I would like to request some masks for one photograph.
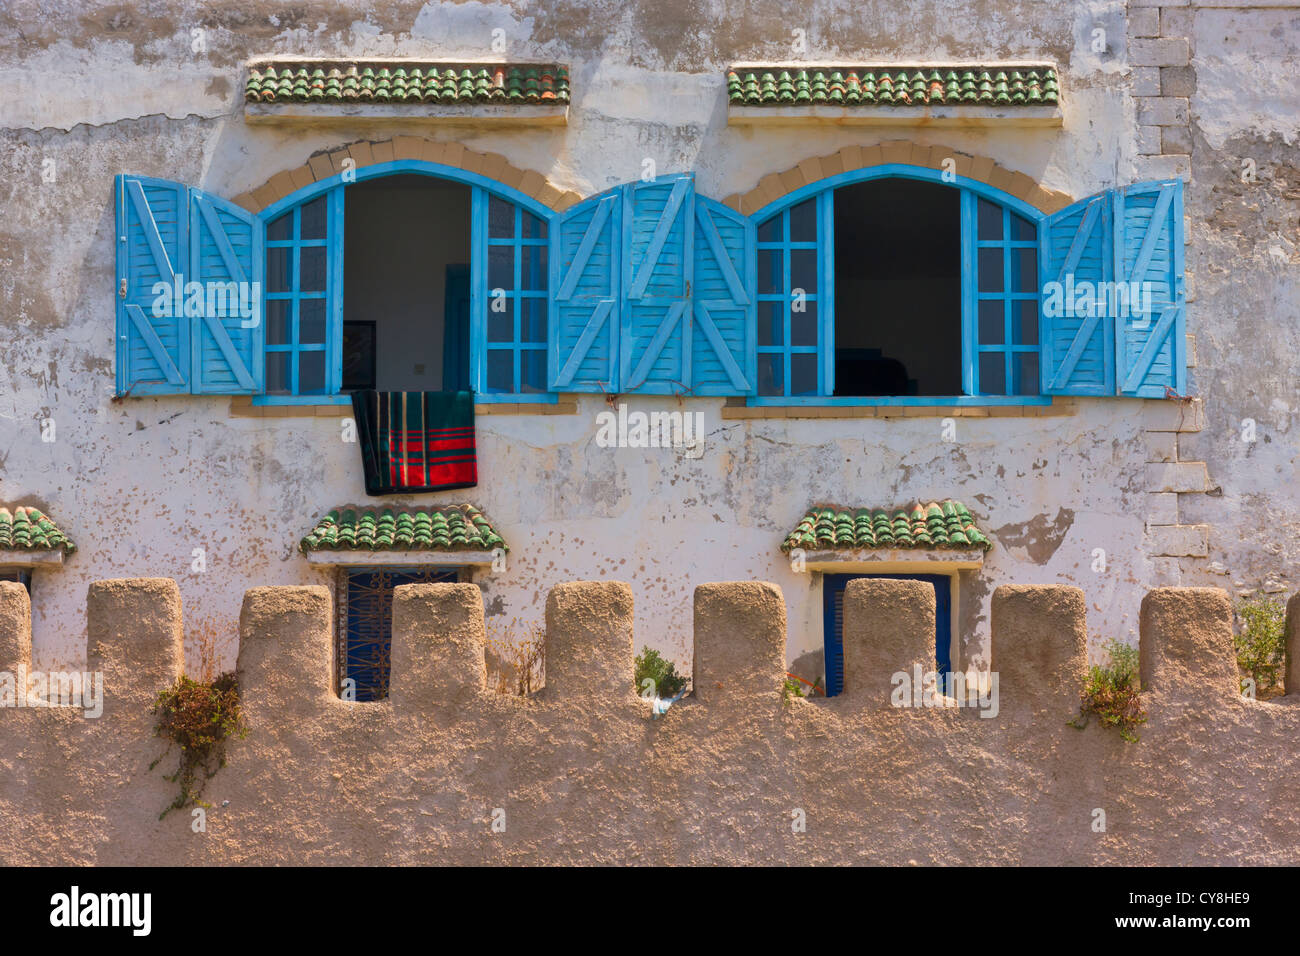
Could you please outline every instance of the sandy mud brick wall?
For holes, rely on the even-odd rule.
[[[247,592],[242,613],[238,669],[251,733],[229,746],[229,764],[208,784],[206,832],[194,832],[189,811],[158,817],[177,791],[161,777],[175,767],[175,752],[149,770],[166,746],[152,735],[151,701],[181,670],[182,622],[178,588],[168,579],[97,581],[88,593],[89,664],[104,673],[107,703],[99,720],[67,708],[0,709],[0,861],[7,863],[791,863],[1300,863],[1300,688],[1288,673],[1289,695],[1266,703],[1237,696],[1228,595],[1216,589],[1159,589],[1141,605],[1141,665],[1150,719],[1133,745],[1094,720],[1083,731],[1069,727],[1085,668],[1085,595],[1070,586],[1004,586],[992,600],[993,666],[999,680],[996,713],[974,707],[894,707],[895,675],[933,660],[934,593],[916,581],[862,580],[850,583],[845,600],[846,690],[836,699],[783,699],[786,607],[777,586],[758,582],[704,584],[695,593],[694,693],[656,720],[631,688],[635,622],[631,589],[618,582],[574,582],[554,587],[547,600],[546,688],[529,699],[486,692],[482,592],[471,584],[412,585],[394,593],[391,697],[377,704],[344,702],[333,692],[333,608],[323,587],[258,587]],[[0,582],[0,667],[15,672],[30,654],[30,606],[22,586]],[[1295,601],[1291,604],[1290,651],[1298,652]]]

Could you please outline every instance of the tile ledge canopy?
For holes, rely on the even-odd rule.
[[[890,573],[922,570],[928,568],[942,568],[952,570],[974,570],[982,568],[984,561],[984,551],[917,549],[882,549],[806,550],[803,559],[804,568],[815,571],[854,572],[858,571]]]
[[[61,549],[0,549],[0,568],[10,567],[59,566],[64,563],[64,553]]]
[[[429,566],[491,566],[494,562],[494,552],[478,550],[450,551],[414,550],[378,550],[374,551],[354,550],[311,550],[305,556],[308,563],[325,566],[353,566],[360,567],[380,565]]]

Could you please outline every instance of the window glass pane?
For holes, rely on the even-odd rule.
[[[1011,291],[1029,293],[1037,291],[1038,286],[1037,263],[1037,250],[1032,248],[1017,248],[1010,250],[1011,260]]]
[[[817,222],[816,199],[809,199],[795,206],[790,209],[790,242],[811,242],[816,241],[816,230]]]
[[[982,345],[999,345],[1004,344],[1005,323],[1005,305],[1003,300],[982,300],[978,302],[979,325],[978,334],[978,342]]]
[[[1038,300],[1019,300],[1013,303],[1014,330],[1016,337],[1016,344],[1029,345],[1038,345],[1039,317]]]
[[[490,297],[488,309],[487,340],[493,343],[514,342],[514,329],[515,301],[508,297]]]
[[[978,267],[979,273],[978,288],[980,292],[1002,292],[1004,287],[1003,264],[1003,254],[1001,248],[983,248],[978,250]]]
[[[489,238],[514,238],[514,205],[494,195],[489,195],[488,224]]]
[[[326,354],[324,350],[299,352],[299,381],[298,394],[318,394],[323,392],[325,387],[325,358]]]
[[[1037,241],[1036,229],[1035,225],[1030,221],[1012,212],[1010,216],[1012,234],[1011,239],[1018,241]]]
[[[758,346],[784,345],[784,302],[760,301],[758,305]]]
[[[757,227],[757,240],[762,243],[782,241],[782,215],[778,214],[766,220]]]
[[[522,210],[522,238],[529,239],[546,239],[546,224],[543,220],[535,216],[526,210]]]
[[[1003,351],[979,353],[979,390],[981,394],[992,395],[1006,394],[1005,367],[1005,357]]]
[[[1002,226],[1003,222],[1003,211],[1001,207],[981,198],[978,202],[978,238],[982,240],[999,240],[1003,238]]]
[[[542,298],[529,298],[517,303],[521,310],[522,324],[521,328],[522,342],[545,343],[547,339],[547,300]]]
[[[799,303],[792,303],[791,310],[791,345],[798,346],[816,346],[818,342],[818,327],[817,300],[803,302],[802,311],[795,307]]]
[[[797,294],[797,290],[803,290],[804,295],[817,295],[817,249],[794,249],[790,251],[791,271],[791,295]]]
[[[322,196],[306,204],[301,207],[300,238],[305,239],[326,239],[326,228],[327,214],[326,197]]]
[[[546,392],[546,351],[542,349],[529,349],[521,351],[521,368],[523,380],[520,391],[529,393]]]
[[[302,292],[324,291],[326,287],[326,273],[327,253],[325,247],[300,247],[301,288]]]
[[[1016,379],[1014,393],[1018,395],[1037,395],[1040,389],[1039,374],[1039,357],[1036,351],[1017,353],[1013,358],[1013,367]]]
[[[266,377],[266,386],[268,394],[288,394],[290,387],[288,369],[288,362],[293,357],[293,352],[267,352],[266,357],[265,369]]]
[[[488,282],[489,290],[496,289],[514,290],[515,286],[514,281],[514,246],[488,246]]]
[[[817,390],[817,376],[818,356],[814,353],[800,353],[791,356],[791,395],[808,395],[815,394]]]
[[[522,264],[521,280],[523,289],[544,290],[547,286],[547,246],[521,246]]]
[[[293,212],[291,211],[274,220],[267,226],[267,240],[292,240]]]
[[[268,292],[286,292],[292,290],[292,267],[294,251],[293,247],[275,247],[267,249],[266,287]]]
[[[289,323],[291,315],[292,300],[280,299],[267,300],[266,307],[266,318],[267,322],[266,337],[266,344],[271,345],[289,344],[290,340]]]
[[[768,294],[784,292],[782,269],[783,269],[782,250],[778,249],[769,250],[763,249],[758,251],[758,294]]]
[[[299,344],[324,344],[326,340],[325,300],[321,298],[299,300],[298,308],[299,312]]]
[[[488,349],[487,354],[487,387],[489,391],[498,392],[514,392],[513,373],[514,352],[510,349]]]
[[[758,355],[758,393],[765,395],[784,395],[784,356],[780,353],[763,353]]]

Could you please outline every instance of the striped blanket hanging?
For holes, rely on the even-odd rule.
[[[373,496],[391,494],[428,492],[476,486],[477,471],[473,393],[468,391],[446,392],[383,392],[364,390],[351,393],[363,461],[366,494]]]

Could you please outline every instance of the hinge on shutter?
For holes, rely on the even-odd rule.
[[[127,295],[128,283],[128,279],[124,278],[120,281],[119,292],[119,298],[125,299]]]

